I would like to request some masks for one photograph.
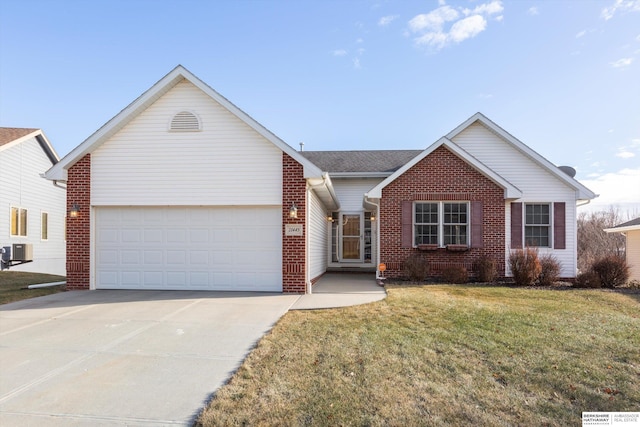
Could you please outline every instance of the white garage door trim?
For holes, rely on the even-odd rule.
[[[220,290],[282,292],[282,231],[281,206],[262,207],[146,207],[95,207],[95,289]]]

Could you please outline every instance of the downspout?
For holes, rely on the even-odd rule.
[[[305,227],[304,225],[305,233],[305,281],[308,294],[312,294],[312,285],[310,275],[310,233],[311,227],[309,227],[309,222],[311,217],[310,208],[311,207],[310,186],[307,181],[306,189],[305,202]]]

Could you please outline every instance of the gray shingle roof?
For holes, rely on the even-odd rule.
[[[325,172],[334,173],[377,172],[392,173],[401,167],[423,151],[421,150],[376,150],[374,151],[304,151],[299,154],[301,154]]]
[[[624,223],[618,225],[612,228],[617,228],[628,227],[638,225],[640,225],[640,217],[633,219]]]

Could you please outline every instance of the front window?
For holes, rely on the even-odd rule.
[[[459,245],[467,245],[468,203],[444,203],[444,216],[443,220],[444,226],[444,245],[454,244]]]
[[[414,207],[414,243],[416,246],[421,245],[436,245],[440,246],[455,245],[468,245],[469,217],[469,206],[468,202],[415,202]]]
[[[11,236],[16,236],[27,237],[27,210],[23,208],[11,207],[10,218],[10,232]]]
[[[550,226],[551,222],[550,209],[550,204],[525,204],[525,246],[542,247],[550,247]]]

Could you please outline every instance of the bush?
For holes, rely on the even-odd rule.
[[[629,268],[624,259],[615,255],[609,255],[597,261],[592,265],[591,270],[595,272],[599,277],[603,287],[612,288],[621,286],[626,283],[629,277]]]
[[[629,281],[626,286],[627,287],[630,289],[635,289],[640,290],[640,280],[634,280],[636,279]]]
[[[583,273],[578,274],[574,283],[574,287],[579,288],[600,288],[602,285],[599,277],[594,271],[590,270]]]
[[[551,286],[558,281],[560,274],[560,265],[556,257],[551,254],[544,254],[539,259],[541,270],[537,280],[539,285],[544,286]]]
[[[514,280],[516,285],[525,286],[533,285],[537,279],[541,271],[541,266],[538,257],[538,253],[537,249],[526,247],[528,248],[513,250],[509,256],[509,262]]]
[[[424,281],[429,273],[430,268],[428,262],[425,257],[419,254],[414,254],[405,260],[404,265],[404,269],[405,275],[409,280],[414,281]]]
[[[442,278],[445,283],[462,284],[468,282],[468,271],[464,266],[460,265],[455,265],[444,268],[442,272]]]
[[[478,275],[477,277],[478,281],[490,283],[495,281],[497,277],[497,265],[496,260],[486,255],[482,255],[484,256],[479,257],[476,264]]]

